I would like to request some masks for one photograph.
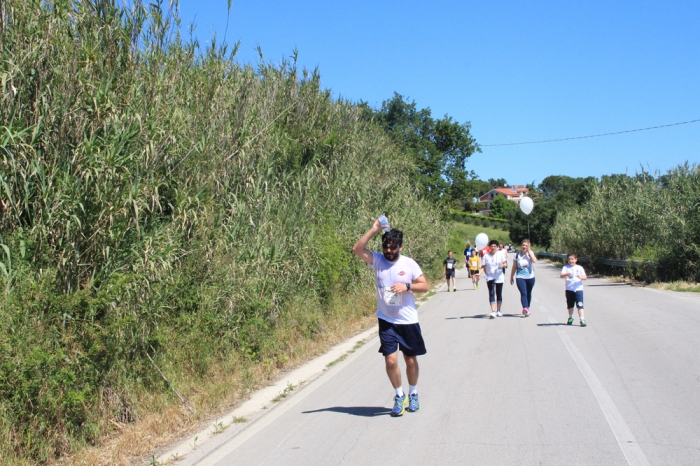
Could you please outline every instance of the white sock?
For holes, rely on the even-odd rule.
[[[409,385],[409,395],[412,395],[417,394],[417,385]]]
[[[395,389],[396,393],[396,395],[400,398],[401,398],[405,395],[404,394],[402,387],[400,387]]]

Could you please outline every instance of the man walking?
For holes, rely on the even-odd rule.
[[[378,220],[357,242],[352,249],[354,253],[373,268],[375,273],[378,304],[376,314],[378,318],[380,345],[379,351],[384,355],[387,374],[395,392],[392,416],[402,416],[407,405],[410,412],[417,412],[420,407],[417,387],[419,372],[417,356],[427,354],[419,323],[413,292],[429,292],[429,286],[418,264],[410,258],[401,256],[403,235],[400,230],[392,229],[382,235],[382,254],[368,250],[367,245],[371,238],[381,231],[383,227]],[[398,363],[398,350],[403,352],[409,386],[408,396],[403,392],[401,372]]]

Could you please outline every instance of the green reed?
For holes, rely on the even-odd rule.
[[[297,69],[295,54],[276,65],[261,60],[255,67],[236,62],[236,46],[215,43],[203,50],[195,39],[183,39],[178,20],[161,3],[120,5],[112,1],[8,1],[2,2],[4,26],[0,28],[0,200],[0,346],[3,356],[0,383],[0,457],[42,461],[68,453],[81,445],[98,443],[113,421],[132,422],[149,409],[140,394],[147,392],[171,393],[147,357],[166,368],[173,383],[205,377],[209,368],[233,357],[275,361],[287,348],[275,331],[281,324],[296,325],[309,339],[323,331],[323,316],[329,300],[338,293],[352,294],[372,285],[365,267],[350,254],[351,246],[379,213],[386,213],[394,225],[406,231],[406,252],[433,274],[444,249],[447,229],[431,206],[419,199],[409,176],[413,169],[378,128],[364,121],[353,103],[335,99],[321,87],[318,70]],[[289,309],[305,301],[308,319]]]

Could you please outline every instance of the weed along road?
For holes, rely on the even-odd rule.
[[[523,318],[517,287],[504,284],[503,318],[489,319],[488,292],[485,285],[474,291],[464,269],[457,272],[457,292],[446,293],[444,287],[418,309],[428,354],[419,358],[421,410],[395,418],[389,415],[394,394],[386,375],[376,334],[348,357],[250,419],[211,437],[174,464],[183,465],[602,465],[700,465],[700,295],[653,290],[590,277],[584,284],[587,327],[568,325],[563,280],[559,278],[560,266],[537,263],[531,317]]]

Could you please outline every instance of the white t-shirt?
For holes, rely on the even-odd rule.
[[[412,291],[395,294],[390,290],[395,283],[411,283],[423,274],[421,269],[413,259],[401,255],[395,262],[390,262],[380,253],[372,252],[373,262],[370,266],[375,272],[378,303],[376,314],[378,318],[394,324],[409,324],[418,323],[418,314],[415,304],[414,295]]]
[[[489,253],[485,254],[482,260],[485,269],[487,281],[494,281],[497,283],[504,283],[504,271],[502,267],[503,262],[507,260],[504,252],[500,250],[493,255]]]
[[[574,272],[574,276],[566,277],[566,290],[573,291],[583,291],[583,281],[578,277],[586,276],[585,271],[580,265],[571,266],[567,264],[563,266],[561,273],[562,274],[572,271]]]

